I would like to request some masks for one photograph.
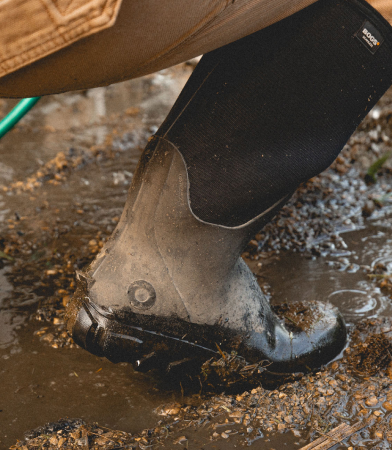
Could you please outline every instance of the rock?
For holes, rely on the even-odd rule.
[[[229,438],[229,434],[225,433],[227,432],[222,432],[221,435],[222,438],[227,439]]]
[[[336,371],[339,367],[339,364],[337,362],[333,362],[331,366],[332,370]]]
[[[51,269],[47,270],[46,271],[46,275],[49,276],[55,275],[57,274],[57,270]]]
[[[70,433],[70,437],[72,437],[75,441],[79,439],[81,434],[80,430],[79,429],[75,431]]]
[[[88,439],[87,435],[85,435],[78,439],[77,444],[78,446],[84,448],[82,449],[88,450]]]
[[[373,201],[369,200],[365,203],[365,204],[362,210],[362,216],[366,218],[371,216],[375,209],[375,205]]]
[[[181,408],[181,405],[177,403],[173,403],[163,406],[161,409],[158,413],[160,415],[167,416],[171,416],[176,415],[180,412]]]
[[[50,438],[49,443],[52,445],[56,445],[58,444],[58,440],[56,435],[54,435]]]
[[[239,411],[235,411],[229,414],[230,419],[231,418],[243,418],[244,414],[243,412]]]
[[[179,444],[184,443],[188,440],[187,439],[185,436],[181,436],[178,438],[174,441],[173,440],[173,444]]]
[[[45,335],[40,339],[44,341],[45,341],[49,343],[53,342],[54,338],[54,335],[51,333],[49,333]]]
[[[385,410],[389,412],[392,411],[392,402],[388,401],[387,401],[382,404],[382,405]]]
[[[373,396],[371,397],[369,397],[365,402],[366,405],[370,407],[373,407],[377,405],[378,403],[378,401],[377,397]]]

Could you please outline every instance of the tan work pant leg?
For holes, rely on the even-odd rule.
[[[317,0],[139,0],[123,0],[117,21],[112,27],[83,39],[0,79],[0,97],[28,97],[106,85],[154,72],[215,49],[262,29],[314,3]]]

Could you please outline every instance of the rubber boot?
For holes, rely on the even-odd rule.
[[[203,57],[165,121],[147,147],[137,169],[122,218],[111,239],[88,269],[79,275],[79,285],[68,311],[68,327],[75,341],[87,350],[115,361],[174,361],[191,356],[207,358],[220,351],[235,352],[250,362],[269,361],[269,371],[288,373],[316,368],[337,356],[345,345],[346,333],[343,318],[329,305],[313,306],[311,323],[305,331],[289,332],[274,314],[251,273],[240,256],[249,239],[268,222],[301,182],[315,176],[331,164],[361,121],[392,82],[392,29],[380,14],[362,0],[321,0],[302,11],[270,27],[208,54]]]
[[[78,274],[78,287],[68,310],[68,327],[75,342],[96,355],[105,356],[113,362],[128,361],[135,363],[151,358],[167,363],[191,356],[208,359],[220,350],[230,353],[234,351],[250,362],[270,361],[273,372],[297,372],[317,367],[329,361],[341,351],[346,341],[346,329],[343,319],[335,309],[328,305],[313,308],[313,324],[308,330],[294,334],[288,332],[272,311],[255,278],[240,255],[252,236],[264,226],[286,200],[286,196],[247,224],[232,228],[205,223],[194,216],[189,205],[189,184],[184,160],[174,145],[162,138],[156,137],[150,141],[140,160],[121,219],[111,238],[87,270]]]

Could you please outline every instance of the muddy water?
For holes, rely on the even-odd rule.
[[[11,352],[7,351],[7,346],[3,343],[0,352],[1,367],[0,371],[2,391],[0,403],[1,407],[1,440],[4,447],[12,444],[16,438],[21,438],[26,428],[35,428],[49,421],[55,421],[62,417],[81,417],[89,421],[99,420],[103,425],[135,432],[146,427],[152,427],[156,421],[153,410],[160,402],[172,400],[172,394],[165,392],[158,392],[153,379],[133,372],[128,365],[119,365],[115,367],[107,361],[88,354],[79,349],[51,349],[39,342],[39,338],[32,338],[36,324],[27,324],[22,327],[14,338]]]
[[[346,243],[347,249],[334,252],[323,258],[306,257],[297,253],[287,253],[262,262],[250,262],[251,267],[261,283],[267,281],[271,288],[272,302],[277,303],[300,300],[307,301],[328,301],[338,307],[343,314],[348,325],[352,325],[362,319],[386,316],[392,316],[392,304],[390,298],[382,293],[376,283],[368,277],[369,270],[378,264],[382,263],[391,268],[392,262],[392,235],[390,227],[392,220],[392,215],[378,226],[370,221],[366,228],[341,235]]]
[[[7,186],[16,181],[24,181],[60,152],[67,153],[72,147],[84,154],[87,161],[68,173],[62,180],[25,193],[11,188],[0,195],[0,220],[5,231],[8,227],[8,220],[17,217],[27,217],[18,231],[26,236],[39,235],[43,245],[36,252],[59,252],[74,248],[77,255],[79,246],[89,242],[100,230],[109,235],[116,223],[113,219],[120,215],[139,155],[149,135],[154,132],[164,117],[190,72],[190,68],[182,66],[152,76],[103,89],[53,96],[43,99],[15,130],[0,141],[0,183]],[[31,319],[42,299],[37,293],[34,277],[22,286],[12,285],[7,278],[14,262],[5,260],[0,275],[0,448],[7,448],[23,436],[23,432],[62,417],[80,417],[87,421],[97,421],[102,426],[133,432],[155,425],[159,418],[153,410],[161,404],[172,401],[183,401],[180,390],[163,388],[160,380],[148,374],[135,373],[128,365],[115,365],[75,348],[52,348],[35,334],[44,324]],[[367,275],[370,268],[380,262],[392,266],[392,243],[389,224],[390,216],[367,222],[367,228],[344,234],[347,249],[316,258],[290,253],[248,263],[261,282],[271,285],[272,301],[280,302],[300,299],[330,301],[339,307],[350,325],[362,318],[392,314],[390,302]],[[290,435],[265,436],[252,443],[255,449],[298,448],[298,442]],[[201,447],[225,449],[241,445],[234,439],[227,443],[207,444],[208,436],[198,432],[192,438],[192,449]],[[98,159],[91,156],[91,148],[110,145],[118,152]],[[68,233],[49,233],[56,227],[68,227]],[[4,112],[11,106],[12,102],[3,102],[0,106]],[[51,296],[53,288],[49,283],[46,292]],[[34,253],[30,263],[34,267]],[[196,398],[184,400],[197,402]]]
[[[0,219],[5,230],[8,220],[17,216],[27,217],[27,234],[43,234],[46,229],[64,225],[73,228],[64,239],[48,242],[48,247],[59,247],[57,252],[90,239],[99,230],[111,231],[116,226],[112,219],[120,215],[138,158],[147,139],[163,119],[190,73],[190,67],[184,66],[176,69],[174,77],[171,71],[103,89],[53,96],[42,99],[18,127],[0,141],[0,183],[9,187],[11,182],[24,181],[60,152],[67,152],[73,147],[88,156],[91,148],[108,143],[118,150],[115,156],[99,162],[92,159],[78,171],[67,175],[65,183],[51,184],[32,192],[16,192],[11,190],[0,195]],[[114,365],[79,349],[53,349],[33,334],[44,324],[31,319],[31,314],[36,311],[40,299],[24,285],[22,289],[9,283],[6,274],[10,267],[0,270],[0,448],[7,448],[23,436],[24,431],[64,417],[80,417],[88,421],[98,421],[104,426],[135,432],[154,425],[158,419],[153,410],[161,403],[181,399],[181,393],[158,390],[154,379],[149,375],[136,373],[127,365]],[[1,102],[3,113],[9,110],[16,102]]]

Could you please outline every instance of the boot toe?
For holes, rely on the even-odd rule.
[[[270,371],[286,373],[305,372],[316,369],[329,362],[340,354],[344,348],[347,340],[347,334],[345,322],[338,309],[330,304],[319,302],[312,302],[305,304],[301,302],[297,302],[278,306],[274,309],[281,320],[281,324],[273,321],[267,322],[267,329],[262,333],[253,332],[246,343],[250,359],[254,360],[259,355],[264,357],[271,362],[269,369]]]

